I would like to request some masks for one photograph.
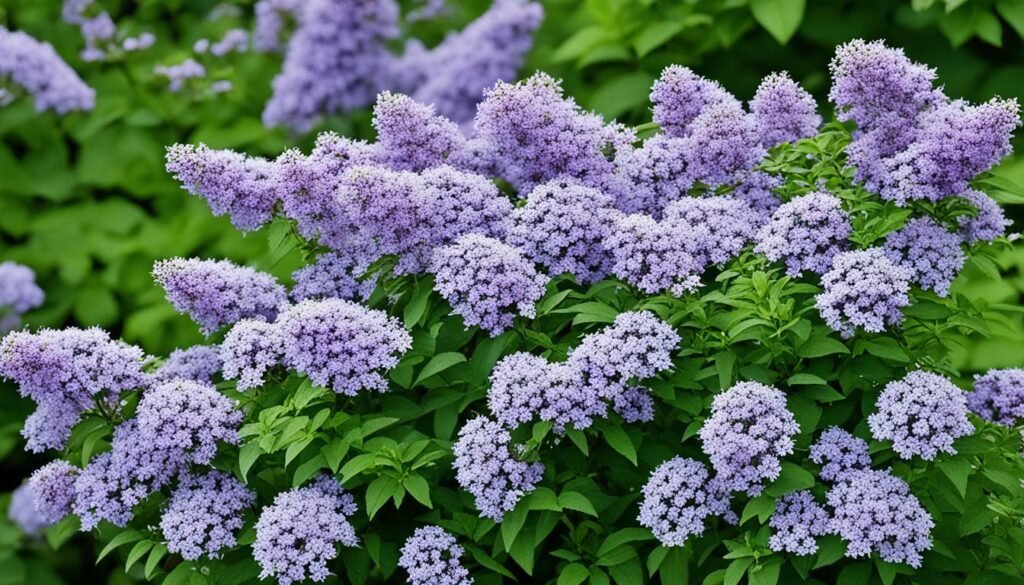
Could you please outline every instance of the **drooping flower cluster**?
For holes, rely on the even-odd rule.
[[[188,380],[204,384],[208,384],[212,382],[213,377],[221,371],[222,365],[219,348],[215,346],[196,345],[185,349],[175,349],[167,359],[154,374],[154,380],[158,382],[165,382],[177,379]]]
[[[382,85],[381,76],[388,70],[391,57],[385,44],[398,35],[398,7],[394,0],[310,0],[302,5],[298,14],[298,27],[289,42],[282,70],[273,80],[273,95],[266,105],[263,114],[264,123],[270,126],[284,125],[300,131],[307,131],[321,115],[341,112],[369,105]]]
[[[318,582],[324,581],[329,573],[327,562],[336,557],[338,544],[350,547],[358,546],[359,540],[349,520],[357,508],[354,498],[344,490],[334,478],[322,474],[310,485],[279,493],[275,498],[273,504],[263,509],[256,524],[256,539],[253,545],[253,554],[261,568],[260,579],[274,578],[282,585],[288,585],[308,579]]]
[[[27,535],[35,536],[50,524],[37,512],[35,505],[35,495],[30,484],[24,483],[12,491],[8,511],[8,518]]]
[[[86,85],[69,65],[65,63],[50,44],[39,41],[21,31],[12,31],[0,26],[0,78],[4,78],[21,88],[34,99],[37,112],[52,110],[61,116],[73,111],[91,111],[95,104],[95,91]],[[0,108],[13,101],[14,95],[7,90],[0,90]]]
[[[550,182],[535,187],[528,196],[526,204],[515,211],[508,240],[535,262],[545,267],[550,274],[571,273],[580,283],[587,284],[600,280],[610,272],[612,261],[611,251],[604,247],[618,216],[611,197],[595,189],[565,182]]]
[[[183,474],[160,518],[160,528],[170,553],[180,554],[185,560],[195,560],[202,556],[218,557],[221,550],[236,546],[236,533],[243,525],[242,512],[255,503],[255,494],[232,476],[220,471],[211,471],[202,475]]]
[[[708,455],[717,476],[730,491],[742,491],[755,496],[761,493],[765,482],[777,479],[781,471],[781,458],[792,453],[794,446],[793,436],[800,430],[793,415],[787,408],[785,396],[779,389],[754,382],[739,382],[714,398],[710,417],[705,422],[700,432],[704,452]]]
[[[777,552],[785,551],[798,555],[809,555],[817,552],[818,546],[815,538],[831,532],[831,522],[828,514],[808,490],[787,493],[776,501],[776,508],[769,521],[769,525],[774,529],[768,547]]]
[[[279,329],[272,323],[251,319],[243,319],[234,325],[227,333],[219,351],[220,358],[223,362],[223,377],[229,380],[238,379],[237,388],[241,391],[263,386],[266,371],[281,363],[284,353],[284,339]]]
[[[763,79],[749,105],[751,113],[758,127],[762,144],[767,147],[811,137],[816,133],[821,123],[821,117],[817,114],[815,101],[812,96],[791,78],[787,72],[770,74]]]
[[[983,375],[976,375],[974,381],[974,390],[966,396],[967,404],[971,411],[986,420],[1008,426],[1013,426],[1019,421],[1024,420],[1024,370],[1017,368],[1011,369],[996,369],[990,370]]]
[[[909,459],[916,455],[931,461],[941,452],[955,454],[953,443],[957,438],[970,434],[975,430],[967,416],[967,403],[965,393],[943,376],[919,370],[908,373],[903,379],[888,383],[878,398],[875,412],[867,418],[874,439],[892,441],[894,450],[902,459]]]
[[[651,529],[657,539],[665,546],[683,546],[688,537],[703,534],[705,527],[705,522],[709,517],[722,516],[733,522],[736,518],[729,508],[729,494],[715,478],[711,478],[704,464],[691,459],[676,457],[661,464],[655,469],[642,489],[643,498],[641,502],[638,520],[641,525]]]
[[[991,241],[1005,234],[1006,230],[1013,222],[1005,217],[1005,213],[998,203],[986,194],[976,190],[969,190],[959,195],[978,211],[975,216],[959,216],[957,220],[959,225],[961,238],[968,244]]]
[[[378,159],[383,165],[396,170],[419,171],[456,161],[463,155],[466,139],[457,125],[448,118],[437,114],[432,102],[414,99],[406,95],[385,91],[378,95],[373,110],[373,125],[377,132]]]
[[[476,505],[481,516],[500,522],[506,513],[514,508],[519,499],[533,490],[543,474],[544,466],[540,463],[527,463],[519,460],[508,431],[498,423],[483,416],[478,416],[465,424],[459,432],[458,439],[452,448],[455,460],[456,479],[461,487],[474,496]]]
[[[826,496],[827,504],[832,510],[832,530],[847,542],[846,555],[855,559],[877,551],[883,560],[893,563],[905,563],[916,568],[921,567],[921,553],[930,549],[932,544],[930,533],[935,523],[904,481],[887,471],[859,470],[846,475],[829,490]]]
[[[79,469],[62,460],[54,460],[33,472],[29,480],[29,485],[34,496],[36,510],[42,520],[48,524],[58,522],[72,512],[72,506],[75,499],[75,491],[74,486]]]
[[[810,448],[809,459],[822,467],[818,477],[827,482],[836,482],[853,471],[870,468],[871,462],[868,445],[866,441],[836,426],[832,426],[825,430]]]
[[[381,311],[369,309],[356,303],[340,299],[326,299],[317,301],[303,301],[285,310],[276,324],[282,338],[284,347],[283,361],[286,366],[307,375],[315,384],[333,389],[337,393],[353,396],[361,390],[387,391],[387,382],[380,371],[396,366],[401,355],[412,346],[412,338],[398,321]]]
[[[285,290],[271,275],[257,271],[247,266],[240,266],[226,260],[210,260],[174,258],[160,261],[154,265],[153,276],[160,286],[164,288],[168,299],[179,312],[186,314],[199,325],[204,334],[209,335],[244,318],[275,319],[281,306],[287,301]]]
[[[910,220],[903,228],[888,235],[885,241],[884,250],[891,259],[911,273],[913,281],[926,290],[931,290],[940,296],[947,296],[952,282],[962,268],[966,259],[961,246],[961,238],[947,229],[930,217],[922,217]]]
[[[142,371],[144,353],[138,348],[109,338],[109,334],[98,328],[85,329],[70,328],[63,330],[44,329],[36,333],[12,332],[0,341],[0,375],[18,384],[20,395],[31,398],[38,408],[26,421],[22,433],[28,441],[26,448],[34,452],[62,448],[70,435],[71,428],[85,411],[95,406],[95,400],[116,406],[119,395],[125,391],[145,387],[149,381]]]
[[[495,239],[477,234],[468,234],[457,239],[453,244],[436,250],[434,254],[431,269],[436,278],[435,289],[452,305],[454,312],[462,317],[466,326],[478,326],[494,336],[511,327],[515,316],[533,317],[536,313],[535,304],[543,296],[548,277],[537,272],[532,264],[515,248]]]
[[[402,547],[398,565],[408,572],[410,585],[472,585],[473,580],[460,561],[464,551],[453,536],[438,526],[428,526],[419,528],[407,539]]]
[[[43,291],[35,282],[35,274],[30,268],[13,262],[8,261],[0,263],[0,336],[18,327],[21,315],[32,309],[41,306],[45,298]]]
[[[755,251],[763,254],[771,261],[783,261],[790,276],[800,275],[805,270],[824,275],[831,267],[834,256],[847,247],[847,239],[853,230],[850,219],[843,210],[839,198],[824,192],[814,192],[790,200],[776,209],[768,223],[761,228],[756,237],[757,243]]]
[[[829,326],[846,338],[852,337],[858,328],[877,333],[885,330],[886,326],[899,325],[903,319],[902,308],[911,303],[908,294],[912,272],[893,262],[880,247],[841,253],[834,258],[832,268],[821,277],[823,292],[816,297],[816,305],[822,317]]]

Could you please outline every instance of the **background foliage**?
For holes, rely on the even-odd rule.
[[[217,38],[231,27],[251,25],[251,2],[230,2],[237,10],[210,21],[216,2],[199,0],[103,0],[103,5],[128,32],[156,32],[156,47],[111,63],[84,63],[76,57],[82,42],[77,30],[61,20],[58,0],[0,0],[0,23],[52,43],[98,94],[95,111],[63,117],[36,114],[27,102],[0,109],[0,257],[32,266],[48,296],[45,306],[28,317],[30,326],[99,325],[159,356],[202,340],[191,323],[173,311],[149,275],[153,260],[177,255],[232,258],[286,278],[299,261],[297,255],[280,254],[264,232],[241,237],[224,218],[212,218],[202,200],[186,197],[163,169],[163,146],[177,142],[201,143],[271,156],[292,145],[308,147],[315,132],[302,137],[264,128],[259,117],[281,58],[255,53],[235,55],[216,72],[234,81],[234,90],[217,98],[200,91],[171,94],[152,66],[178,62],[191,54],[192,42],[202,37]],[[825,67],[836,45],[855,37],[882,38],[905,48],[912,58],[939,68],[948,94],[976,100],[995,95],[1024,97],[1024,0],[819,0],[546,0],[547,16],[524,71],[542,69],[565,79],[566,92],[586,107],[635,125],[650,121],[647,99],[651,82],[668,63],[686,64],[719,81],[742,98],[749,98],[761,77],[783,65],[823,103],[828,84]],[[53,552],[47,544],[25,539],[6,519],[0,521],[0,583],[92,582],[129,579],[109,559],[94,569],[96,552],[85,538]],[[965,298],[1016,306],[1024,289],[1024,251],[1018,246],[1001,251],[992,265],[970,265],[955,287]],[[991,338],[957,347],[957,363],[965,372],[1019,364],[1024,346],[1024,322],[1020,316],[995,322]],[[5,407],[0,415],[0,454],[5,492],[42,461],[23,452],[17,432],[28,409],[4,386]],[[450,1],[451,15],[411,26],[416,36],[435,42],[485,9],[485,1]],[[372,138],[367,111],[327,120],[323,126],[353,137]],[[454,426],[451,409],[429,407],[426,424],[451,436]],[[1024,159],[1005,162],[998,173],[1024,183]],[[596,556],[603,544],[581,531],[579,545]],[[708,377],[715,387],[731,378],[716,370]],[[617,456],[603,443],[591,455]],[[1018,195],[1001,193],[1002,202],[1016,204]],[[1024,211],[1011,207],[1010,215],[1024,222]],[[71,535],[50,533],[51,545]],[[644,453],[649,465],[665,457]],[[566,451],[566,462],[579,455]]]

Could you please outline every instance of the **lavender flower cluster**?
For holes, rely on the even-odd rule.
[[[170,552],[180,554],[185,560],[194,560],[206,555],[216,558],[222,550],[233,547],[237,544],[236,533],[243,525],[242,511],[255,504],[255,494],[232,476],[220,471],[212,471],[202,475],[187,474],[182,476],[161,517],[160,526]]]
[[[642,491],[643,497],[638,518],[639,524],[651,529],[657,539],[665,546],[682,546],[689,537],[702,534],[705,528],[705,522],[709,517],[722,516],[733,522],[736,518],[729,508],[729,494],[721,483],[710,476],[705,466],[699,462],[691,459],[676,457],[658,466],[652,473]]]
[[[135,37],[119,35],[116,24],[108,12],[104,10],[92,0],[64,0],[62,8],[62,17],[65,22],[78,27],[86,45],[79,55],[85,61],[96,61],[108,58],[120,52],[130,52],[148,49],[155,43],[156,37],[150,32],[145,32]]]
[[[816,296],[816,305],[822,317],[829,326],[846,338],[852,337],[858,328],[877,333],[885,330],[886,326],[900,324],[903,319],[902,308],[910,305],[909,289],[913,273],[901,264],[895,263],[881,247],[840,253],[833,260],[831,269],[823,275],[821,280],[823,292]]]
[[[473,496],[481,516],[500,522],[506,513],[514,508],[520,498],[532,491],[543,475],[544,467],[540,462],[528,463],[520,460],[517,447],[511,444],[511,434],[500,424],[484,416],[479,416],[466,423],[459,432],[458,439],[451,449],[455,457],[454,467],[459,485]]]
[[[975,377],[973,391],[967,394],[966,398],[969,409],[985,420],[1008,426],[1012,426],[1024,419],[1024,370],[1017,368],[1011,369],[995,369]]]
[[[877,400],[876,411],[867,418],[873,436],[878,440],[892,441],[894,450],[902,459],[909,459],[916,455],[931,461],[941,452],[954,454],[953,441],[974,431],[974,427],[967,418],[967,399],[965,393],[943,376],[919,370],[908,373],[903,379],[888,383]]]
[[[0,336],[18,327],[23,314],[42,305],[45,298],[45,294],[35,281],[35,274],[30,268],[13,262],[7,261],[0,263]]]
[[[39,112],[51,110],[62,116],[74,111],[91,111],[95,104],[95,91],[84,83],[75,72],[57,53],[49,43],[41,42],[21,31],[12,31],[0,26],[0,79],[7,79],[34,99],[35,109]],[[16,98],[11,88],[0,88],[0,107],[7,105]]]
[[[410,585],[472,585],[473,580],[459,559],[465,554],[463,548],[458,545],[454,537],[440,527],[434,526],[426,526],[418,529],[404,542],[398,564],[408,572]]]

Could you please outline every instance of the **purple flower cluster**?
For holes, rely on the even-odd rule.
[[[1024,370],[1017,368],[1011,369],[996,369],[990,370],[983,375],[976,375],[974,381],[974,390],[966,396],[967,404],[971,411],[986,420],[1008,426],[1013,426],[1019,421],[1024,420]]]
[[[308,579],[317,582],[323,582],[329,574],[327,562],[336,557],[338,544],[350,547],[358,546],[359,540],[349,520],[357,508],[354,498],[343,490],[336,479],[322,474],[312,484],[280,493],[275,498],[273,504],[263,509],[256,524],[256,539],[253,545],[253,554],[261,568],[260,579],[274,578],[282,585],[287,585]]]
[[[26,534],[33,536],[38,534],[49,525],[36,510],[36,497],[30,484],[23,484],[12,491],[8,511],[8,518]]]
[[[611,273],[647,294],[667,292],[678,297],[701,286],[699,276],[704,269],[687,250],[687,234],[673,230],[670,222],[660,222],[650,216],[642,214],[632,214],[619,219],[605,245],[606,249],[612,250],[614,261]]]
[[[163,534],[169,552],[179,554],[186,560],[195,560],[202,556],[217,558],[221,550],[236,546],[235,534],[243,525],[242,512],[255,503],[256,495],[231,475],[218,471],[212,471],[201,475],[183,474],[160,518],[160,529]]]
[[[273,95],[264,108],[263,119],[268,126],[284,125],[299,131],[308,131],[322,114],[339,113],[370,104],[382,84],[381,76],[388,70],[391,56],[385,44],[398,35],[398,6],[394,0],[310,0],[303,4],[298,15],[298,27],[289,42],[282,70],[273,80]]]
[[[589,284],[604,278],[611,270],[612,256],[605,244],[619,215],[612,198],[595,189],[563,181],[556,181],[538,185],[528,195],[526,204],[515,211],[508,241],[535,262],[543,266],[552,274],[571,273],[580,283]]]
[[[776,508],[769,521],[770,527],[774,529],[768,547],[777,552],[785,551],[798,555],[808,555],[816,553],[818,548],[815,538],[831,532],[831,522],[828,514],[809,491],[803,490],[786,494],[777,500]]]
[[[458,439],[452,448],[455,459],[456,478],[460,486],[474,496],[476,504],[481,516],[500,522],[505,513],[513,509],[521,497],[532,491],[543,475],[544,467],[542,463],[526,463],[517,458],[509,432],[498,423],[482,415],[467,422],[459,432]]]
[[[688,68],[677,65],[671,65],[665,69],[653,85],[650,97],[653,107],[653,119],[668,136],[683,137],[689,134],[691,125],[697,117],[709,107],[721,104],[738,104],[737,100],[717,82],[703,78]]]
[[[95,104],[95,91],[86,85],[69,65],[65,63],[50,44],[41,42],[20,31],[12,31],[0,26],[0,78],[6,78],[32,96],[35,102],[35,108],[39,113],[50,109],[61,115],[74,111],[91,111]],[[0,107],[7,105],[12,96],[5,91],[0,93]]]
[[[75,481],[80,470],[63,460],[54,460],[33,472],[29,480],[29,485],[34,496],[36,510],[43,521],[49,524],[58,522],[71,513],[75,497]]]
[[[253,34],[253,45],[256,50],[262,52],[277,52],[283,50],[288,20],[296,21],[304,0],[259,0],[254,7],[255,17],[255,28]]]
[[[377,132],[377,147],[380,163],[395,170],[419,171],[458,160],[465,147],[466,139],[457,125],[447,118],[435,113],[435,106],[424,100],[415,100],[408,96],[385,91],[378,95],[373,111],[373,124]]]
[[[833,512],[832,530],[847,542],[846,556],[854,558],[866,556],[876,550],[883,560],[893,563],[905,563],[915,568],[921,567],[921,553],[931,548],[930,530],[935,526],[932,518],[910,491],[906,482],[887,471],[859,470],[846,475],[829,490],[826,496],[827,503]]]
[[[662,209],[669,203],[686,196],[688,191],[695,183],[689,164],[690,144],[686,139],[665,134],[658,134],[644,141],[641,147],[624,149],[617,155],[615,162],[618,171],[630,187],[617,195],[616,207],[626,213],[645,213],[655,217],[660,217]]]
[[[284,355],[284,339],[279,329],[272,323],[251,319],[243,319],[237,323],[228,331],[220,348],[219,355],[223,363],[223,377],[229,380],[238,379],[237,388],[242,391],[262,386],[266,371],[281,363]]]
[[[756,223],[758,227],[765,223],[772,214],[781,206],[782,202],[772,190],[782,185],[782,178],[778,176],[759,171],[754,171],[745,175],[734,188],[732,196],[747,203],[756,213]]]
[[[405,542],[402,547],[398,565],[408,572],[410,585],[473,585],[473,580],[459,560],[465,552],[453,536],[438,526],[428,526],[417,529]]]
[[[698,198],[685,197],[671,203],[665,208],[663,222],[667,222],[672,233],[681,234],[685,249],[699,266],[704,267],[714,264],[722,264],[734,257],[753,239],[758,222],[758,215],[746,202],[734,197],[707,196]]]
[[[45,298],[45,294],[35,282],[35,274],[30,268],[13,262],[8,261],[0,263],[0,336],[18,327],[20,323],[21,315],[30,310],[41,306]]]
[[[380,371],[396,366],[401,355],[412,346],[412,338],[397,320],[378,310],[372,310],[356,303],[340,299],[305,300],[285,310],[276,324],[283,340],[284,350],[283,363],[298,372],[306,374],[313,383],[333,389],[336,393],[354,396],[361,390],[387,391],[387,382]]]
[[[786,142],[792,142],[815,135],[821,123],[821,118],[816,111],[816,104],[812,96],[786,73],[771,73],[763,79],[749,105],[751,113],[758,127],[762,144],[768,148]]]
[[[149,48],[156,42],[153,33],[145,32],[136,37],[125,37],[121,35],[122,40],[118,45],[118,31],[115,23],[108,12],[98,7],[94,0],[63,0],[62,15],[64,21],[78,27],[87,46],[79,54],[84,61],[99,61],[118,51],[132,52]]]
[[[800,430],[793,415],[787,408],[785,396],[779,389],[754,382],[740,382],[713,398],[711,415],[699,432],[704,451],[709,457],[717,476],[730,491],[743,491],[753,496],[760,494],[765,482],[776,479],[781,472],[781,458],[792,453],[794,446],[793,436]]]
[[[326,253],[317,257],[314,263],[299,269],[292,274],[295,284],[290,292],[291,297],[296,301],[310,299],[337,298],[351,300],[368,298],[376,284],[376,278],[362,278],[369,267],[369,254],[361,254],[357,252],[352,254],[341,252]]]
[[[115,405],[120,394],[125,391],[144,387],[149,383],[142,369],[144,354],[139,348],[111,339],[105,331],[97,328],[85,329],[69,328],[64,330],[45,329],[36,333],[12,332],[0,341],[0,375],[18,384],[20,395],[31,398],[37,405],[37,409],[26,421],[22,433],[28,441],[26,449],[36,452],[62,448],[70,435],[71,428],[79,419],[82,413],[95,405],[95,400]]]
[[[833,195],[823,192],[815,192],[792,199],[781,205],[757,234],[755,251],[763,254],[771,261],[784,261],[789,275],[796,276],[807,270],[820,274],[827,272],[832,266],[833,257],[847,247],[847,239],[853,230],[850,219],[842,208],[841,201]]]
[[[902,380],[889,382],[878,398],[875,412],[868,417],[868,424],[875,439],[893,441],[893,450],[903,459],[909,459],[916,455],[931,461],[941,452],[955,454],[953,443],[957,438],[974,433],[974,428],[967,416],[968,409],[965,393],[943,376],[919,370],[908,373]]]
[[[542,297],[549,278],[537,272],[532,264],[519,250],[493,238],[476,234],[469,234],[458,238],[453,244],[435,250],[430,271],[436,276],[435,288],[451,305],[454,312],[462,317],[466,326],[478,326],[495,336],[512,326],[514,317],[519,315],[531,318],[536,314],[535,304]]]
[[[690,125],[686,139],[688,171],[695,180],[715,187],[735,182],[744,172],[752,170],[766,153],[762,143],[758,125],[753,116],[747,114],[740,103],[729,100],[706,108]]]
[[[682,547],[690,536],[699,535],[704,532],[706,519],[715,516],[722,516],[734,523],[735,517],[729,507],[730,500],[728,491],[720,489],[721,484],[711,477],[703,463],[690,459],[677,457],[658,465],[642,489],[643,498],[641,502],[638,520],[641,525],[651,529],[657,539],[665,546]]]
[[[257,271],[247,266],[240,266],[226,260],[210,260],[174,258],[160,261],[154,265],[153,275],[158,284],[163,287],[170,302],[180,313],[187,314],[200,326],[203,333],[209,335],[244,318],[275,319],[282,304],[287,302],[286,291],[271,275]]]
[[[186,349],[177,349],[173,351],[165,362],[153,373],[154,380],[158,382],[165,382],[177,379],[188,380],[204,384],[210,384],[214,376],[222,370],[222,363],[218,346],[195,345]]]
[[[912,280],[926,290],[931,290],[943,297],[948,295],[950,285],[964,265],[966,258],[961,247],[961,238],[947,229],[930,217],[913,218],[901,229],[888,235],[883,248],[890,259],[910,272]]]
[[[845,338],[851,338],[858,328],[877,333],[885,330],[886,326],[900,324],[903,319],[902,308],[910,304],[908,293],[912,274],[909,270],[893,262],[880,247],[841,253],[835,256],[831,270],[824,274],[821,280],[823,292],[816,296],[816,305],[822,317],[829,326]]]
[[[968,190],[959,195],[978,211],[975,216],[961,216],[957,218],[960,230],[960,235],[964,242],[971,244],[981,241],[985,242],[993,240],[1005,234],[1006,230],[1013,222],[1006,218],[1003,210],[995,200],[980,191]]]
[[[836,426],[832,426],[825,430],[810,448],[809,458],[813,462],[821,466],[820,478],[827,482],[834,482],[838,481],[851,472],[869,468],[871,464],[868,445],[866,441]]]
[[[490,9],[459,32],[451,33],[435,48],[426,50],[414,40],[410,42],[403,57],[394,63],[402,91],[409,92],[416,101],[434,105],[440,113],[461,124],[473,120],[477,104],[483,96],[483,89],[501,80],[514,80],[533,44],[532,34],[540,25],[544,12],[540,3],[526,0],[498,0],[492,3]]]
[[[205,465],[210,463],[216,454],[218,442],[236,445],[239,441],[238,431],[244,415],[235,402],[215,390],[212,386],[187,380],[174,380],[148,390],[139,402],[134,420],[136,440],[143,442],[147,449],[172,452],[183,461],[190,464]]]
[[[495,366],[491,374],[488,395],[488,407],[499,423],[511,429],[536,419],[553,422],[555,431],[560,433],[570,426],[576,429],[584,429],[590,426],[594,417],[604,416],[606,408],[598,396],[584,388],[579,374],[572,366],[562,363],[550,363],[542,357],[519,352],[502,358]]]
[[[174,65],[158,65],[153,68],[153,74],[168,79],[168,90],[173,93],[177,93],[184,89],[190,80],[201,79],[207,76],[207,70],[202,64],[192,58],[188,58]]]

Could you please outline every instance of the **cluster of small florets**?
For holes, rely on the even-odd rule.
[[[823,292],[816,296],[816,305],[823,320],[833,329],[845,338],[853,337],[858,328],[875,333],[884,331],[887,326],[899,325],[903,319],[902,308],[910,304],[909,291],[912,274],[910,270],[892,261],[881,247],[840,253],[833,260],[832,268],[821,277]]]
[[[943,376],[923,371],[913,371],[900,380],[888,383],[878,398],[875,412],[867,418],[874,439],[892,441],[894,450],[902,459],[909,459],[916,455],[928,460],[934,459],[940,452],[955,454],[953,443],[957,438],[970,434],[975,430],[967,416],[967,402],[965,393]]]
[[[232,400],[219,393],[212,386],[191,381],[178,379],[159,385],[145,392],[137,407],[134,422],[136,426],[135,437],[152,449],[174,451],[188,464],[208,465],[215,455],[218,443],[238,444],[239,440],[238,429],[244,416]]]
[[[762,227],[757,235],[756,252],[764,254],[771,261],[784,261],[789,275],[799,275],[805,270],[824,275],[831,267],[834,256],[847,247],[847,239],[853,230],[850,219],[843,210],[840,199],[826,192],[816,192],[797,197],[783,204],[775,210],[767,224]]]
[[[35,274],[30,268],[13,262],[8,261],[0,263],[0,336],[19,326],[21,315],[32,309],[41,306],[45,298],[45,294],[35,282]]]
[[[472,585],[473,579],[469,577],[469,572],[461,565],[460,558],[464,553],[464,549],[458,545],[454,537],[440,527],[434,526],[420,527],[407,539],[402,547],[398,565],[408,572],[410,585]]]
[[[885,240],[884,249],[889,258],[912,273],[912,278],[922,289],[934,291],[938,296],[947,296],[952,282],[962,268],[966,259],[961,246],[961,238],[948,230],[932,218],[923,217],[910,220],[903,228],[890,234]]]
[[[482,415],[467,422],[459,432],[458,439],[452,448],[455,460],[456,479],[461,487],[474,496],[476,505],[481,516],[500,522],[506,513],[515,507],[520,498],[532,491],[541,478],[545,467],[540,463],[527,463],[519,460],[508,431],[500,424]]]
[[[821,117],[816,112],[817,107],[813,97],[790,77],[786,72],[770,74],[763,79],[749,105],[751,113],[757,125],[762,143],[768,148],[782,143],[792,142],[815,135],[821,123]]]
[[[831,532],[831,521],[828,513],[814,498],[811,492],[803,490],[786,494],[777,500],[776,508],[769,521],[769,526],[774,530],[769,542],[769,548],[779,552],[784,551],[799,555],[809,555],[817,552],[818,546],[815,538]]]
[[[18,384],[20,393],[36,402],[38,408],[26,421],[22,433],[28,440],[26,448],[32,451],[63,448],[70,434],[71,428],[85,411],[95,406],[96,399],[114,405],[122,392],[145,387],[149,379],[142,371],[144,356],[139,348],[109,338],[109,334],[98,328],[83,329],[70,328],[62,330],[45,329],[36,333],[12,332],[0,341],[0,375]]]
[[[186,314],[199,325],[204,334],[209,335],[244,318],[276,319],[279,310],[287,301],[285,289],[270,275],[245,266],[240,266],[226,260],[209,260],[175,258],[156,262],[152,276],[163,287],[170,302],[179,312]]]
[[[255,503],[255,494],[232,476],[220,471],[211,471],[202,475],[183,474],[171,495],[166,508],[161,515],[160,528],[170,552],[180,554],[185,560],[195,560],[202,556],[218,557],[221,551],[235,546],[237,541],[235,534],[243,525],[242,512]]]
[[[281,363],[284,353],[284,339],[279,329],[272,323],[251,319],[242,319],[229,330],[220,346],[220,358],[223,362],[223,377],[229,380],[238,379],[237,388],[242,391],[263,386],[266,371]]]
[[[837,482],[852,471],[870,468],[871,462],[868,445],[866,441],[838,427],[832,426],[825,430],[810,448],[809,458],[813,462],[821,466],[819,477],[826,482]]]
[[[631,284],[644,293],[653,294],[668,292],[676,296],[680,296],[699,287],[702,268],[694,257],[687,250],[686,235],[672,229],[668,222],[661,222],[645,214],[633,214],[616,221],[615,229],[609,238],[605,248],[612,250],[614,261],[612,271],[615,276]]]
[[[997,369],[991,370],[982,375],[975,376],[973,392],[967,394],[967,404],[971,411],[986,420],[1008,426],[1013,426],[1019,421],[1024,420],[1024,370],[1017,368],[1011,369]]]
[[[744,201],[734,197],[709,196],[697,198],[688,197],[679,199],[665,207],[663,222],[667,222],[670,232],[682,234],[681,243],[702,270],[711,265],[723,264],[737,255],[753,239],[758,221],[756,212]]]
[[[278,52],[284,49],[285,41],[284,34],[286,31],[288,21],[294,21],[302,8],[303,0],[259,0],[254,7],[255,21],[253,36],[253,45],[255,50],[262,52]]]
[[[313,383],[353,397],[360,390],[387,391],[387,382],[381,372],[396,366],[401,355],[412,346],[412,338],[397,320],[378,310],[372,310],[356,303],[339,299],[326,299],[318,301],[303,301],[285,310],[276,325],[282,335],[284,350],[283,361],[286,366],[309,377]]]
[[[532,318],[536,313],[535,304],[543,295],[549,277],[537,272],[533,264],[517,249],[496,239],[476,234],[470,234],[460,238],[453,244],[439,249],[434,253],[431,270],[436,279],[435,289],[451,304],[454,312],[462,317],[466,326],[478,326],[495,336],[512,326],[514,317],[518,315]]]
[[[198,345],[183,349],[175,349],[167,359],[154,373],[153,377],[156,382],[166,382],[176,379],[188,380],[204,384],[208,384],[212,382],[214,376],[221,372],[222,364],[219,348],[215,346]]]
[[[97,7],[94,0],[64,0],[62,11],[63,21],[78,27],[86,44],[80,55],[84,61],[97,61],[108,57],[119,52],[131,52],[147,49],[155,43],[156,38],[151,32],[145,32],[135,37],[128,37],[118,34],[117,26],[108,12]]]
[[[35,499],[35,508],[41,518],[47,523],[56,523],[72,512],[72,508],[75,498],[75,481],[80,470],[72,465],[62,460],[54,460],[33,472],[29,480],[29,484]]]
[[[206,67],[193,58],[188,58],[180,62],[172,65],[158,65],[154,67],[153,72],[155,75],[166,78],[168,82],[168,90],[173,93],[181,92],[190,81],[205,78],[207,74]]]
[[[27,535],[35,536],[50,524],[38,513],[35,505],[36,497],[30,484],[23,483],[11,492],[7,513],[9,519]]]
[[[1006,218],[1003,210],[995,200],[980,191],[968,190],[960,196],[976,209],[977,213],[973,216],[963,215],[957,218],[961,238],[968,244],[991,241],[1005,234],[1006,230],[1013,222]]]
[[[0,77],[7,78],[34,98],[36,111],[52,110],[61,115],[74,111],[89,111],[95,106],[95,91],[86,85],[69,65],[65,63],[50,44],[41,42],[20,31],[12,31],[0,26]],[[13,101],[13,94],[0,89],[0,108]]]
[[[876,550],[883,560],[893,563],[905,563],[917,569],[922,563],[921,553],[930,549],[932,544],[930,532],[934,525],[932,518],[910,491],[906,482],[887,471],[861,470],[851,472],[838,481],[827,493],[826,500],[832,511],[832,531],[847,542],[846,556],[854,558],[866,556]]]
[[[579,373],[573,368],[563,363],[549,363],[544,357],[518,352],[502,358],[493,368],[490,378],[490,388],[488,392],[488,407],[499,423],[512,429],[536,419],[553,422],[555,431],[562,432],[569,426],[578,429],[585,429],[591,425],[593,417],[601,416],[607,409],[598,397],[584,388]]]
[[[729,494],[720,483],[710,476],[704,464],[691,459],[676,457],[659,465],[652,473],[642,490],[643,498],[641,502],[638,520],[641,525],[651,529],[657,539],[665,546],[682,546],[689,537],[704,533],[706,519],[713,516],[722,516],[731,522],[736,520],[729,507]]]
[[[741,382],[713,398],[711,415],[705,422],[700,432],[704,452],[708,455],[717,476],[730,491],[743,491],[756,496],[762,491],[765,482],[777,479],[781,471],[781,458],[792,453],[794,446],[793,436],[800,430],[793,415],[787,408],[785,396],[779,389],[754,382]]]
[[[318,256],[314,263],[299,269],[291,275],[295,283],[290,292],[292,299],[296,301],[311,299],[336,298],[350,300],[367,299],[376,285],[376,280],[372,278],[361,278],[370,266],[365,255],[337,253],[332,252]]]
[[[358,546],[359,540],[349,520],[357,508],[354,498],[344,490],[334,478],[322,474],[312,484],[280,493],[275,498],[273,504],[263,509],[256,524],[256,537],[253,547],[253,555],[261,568],[260,579],[274,578],[282,585],[288,585],[308,579],[318,582],[324,581],[329,573],[327,562],[336,557],[338,544],[350,547]]]

